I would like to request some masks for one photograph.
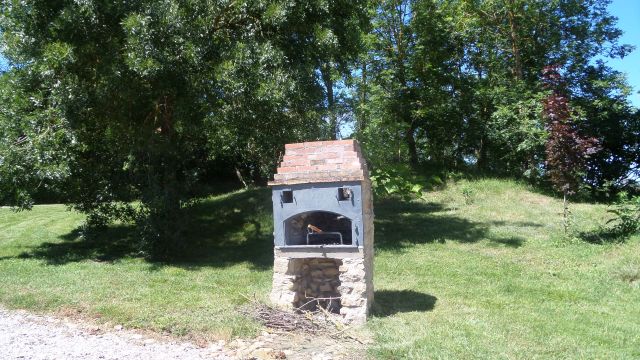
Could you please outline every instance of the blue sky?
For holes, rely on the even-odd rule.
[[[633,89],[630,99],[633,105],[640,108],[640,10],[640,0],[613,0],[609,8],[611,14],[618,18],[618,26],[624,33],[620,42],[622,44],[629,44],[637,47],[633,52],[623,59],[608,60],[608,64],[617,70],[626,73],[628,81]],[[2,69],[7,65],[4,59],[0,54],[0,69]]]
[[[609,65],[618,70],[627,74],[629,84],[633,87],[633,92],[630,100],[636,107],[640,107],[640,72],[640,0],[614,0],[609,8],[611,14],[618,17],[618,26],[624,33],[620,42],[622,44],[629,44],[637,47],[633,52],[623,59],[608,60]]]

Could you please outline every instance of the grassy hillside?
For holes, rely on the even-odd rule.
[[[389,200],[376,203],[375,307],[373,316],[367,325],[375,340],[369,351],[374,358],[640,358],[640,236],[617,244],[591,244],[563,235],[560,216],[561,202],[513,182],[498,180],[462,181],[426,194],[423,201],[405,202]],[[150,263],[141,259],[127,240],[133,234],[127,226],[114,227],[87,242],[78,230],[83,218],[58,206],[38,206],[32,212],[14,213],[6,209],[0,209],[0,304],[44,311],[79,312],[100,321],[175,333],[212,337],[249,336],[257,330],[257,326],[233,311],[244,302],[243,293],[265,299],[270,288],[272,231],[269,191],[264,189],[227,194],[204,201],[193,212],[190,238],[193,255],[179,263]],[[573,204],[574,230],[590,231],[607,220],[605,205]]]
[[[376,291],[394,293],[405,290],[408,296],[416,292],[424,298],[421,306],[409,297],[395,306],[406,311],[384,310],[399,299],[379,299],[380,313],[393,315],[375,318],[370,324],[378,338],[372,352],[382,358],[637,358],[640,354],[640,301],[639,282],[630,283],[627,275],[640,274],[640,243],[637,237],[619,245],[596,245],[564,238],[560,214],[563,208],[560,201],[535,193],[516,183],[491,180],[470,183],[464,182],[440,192],[428,194],[426,203],[378,205],[376,276]],[[600,205],[574,204],[575,229],[587,231],[605,222],[606,208]]]

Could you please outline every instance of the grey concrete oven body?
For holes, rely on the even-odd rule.
[[[274,222],[274,237],[275,246],[280,248],[287,247],[295,249],[310,251],[310,247],[336,248],[338,250],[348,250],[343,247],[358,247],[364,245],[363,232],[364,225],[362,220],[363,216],[361,186],[358,182],[340,182],[297,184],[289,186],[273,186]],[[309,244],[306,238],[309,233],[307,228],[303,227],[307,232],[302,240],[297,230],[293,229],[292,222],[297,216],[304,215],[311,216],[315,213],[321,213],[334,214],[337,220],[350,223],[349,234],[340,234],[343,240],[338,244],[330,239]],[[345,192],[350,195],[345,198],[340,198]],[[290,202],[286,202],[288,196],[292,197]],[[307,222],[313,222],[310,218]]]
[[[373,297],[373,213],[371,187],[367,168],[358,144],[353,140],[313,142],[286,145],[285,154],[272,183],[271,181],[274,219],[274,274],[271,300],[279,306],[292,308],[321,306],[342,315],[345,322],[365,322]]]

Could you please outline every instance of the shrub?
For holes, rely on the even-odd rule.
[[[371,178],[373,190],[375,195],[382,198],[394,196],[399,196],[405,200],[409,200],[414,197],[421,197],[423,188],[422,185],[413,180],[413,177],[408,169],[388,167],[384,169],[373,169],[371,172]]]
[[[626,237],[632,235],[640,230],[640,196],[629,197],[625,192],[619,193],[619,200],[617,204],[612,206],[607,212],[614,214],[616,218],[610,219],[607,223],[612,224],[612,230],[621,236]]]

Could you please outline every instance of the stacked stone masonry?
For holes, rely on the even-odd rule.
[[[339,271],[342,261],[337,259],[313,258],[299,258],[290,260],[293,264],[296,273],[296,277],[294,281],[293,292],[295,290],[294,307],[305,310],[315,310],[319,306],[332,312],[339,313],[341,305],[341,296],[339,290],[340,284]]]
[[[366,268],[366,261],[364,257],[358,257],[338,259],[328,258],[291,258],[277,251],[274,261],[274,269],[273,286],[271,294],[271,301],[276,305],[283,308],[293,308],[307,310],[314,310],[317,305],[341,315],[345,323],[365,323],[373,298],[372,274]],[[323,299],[317,302],[313,299]]]

